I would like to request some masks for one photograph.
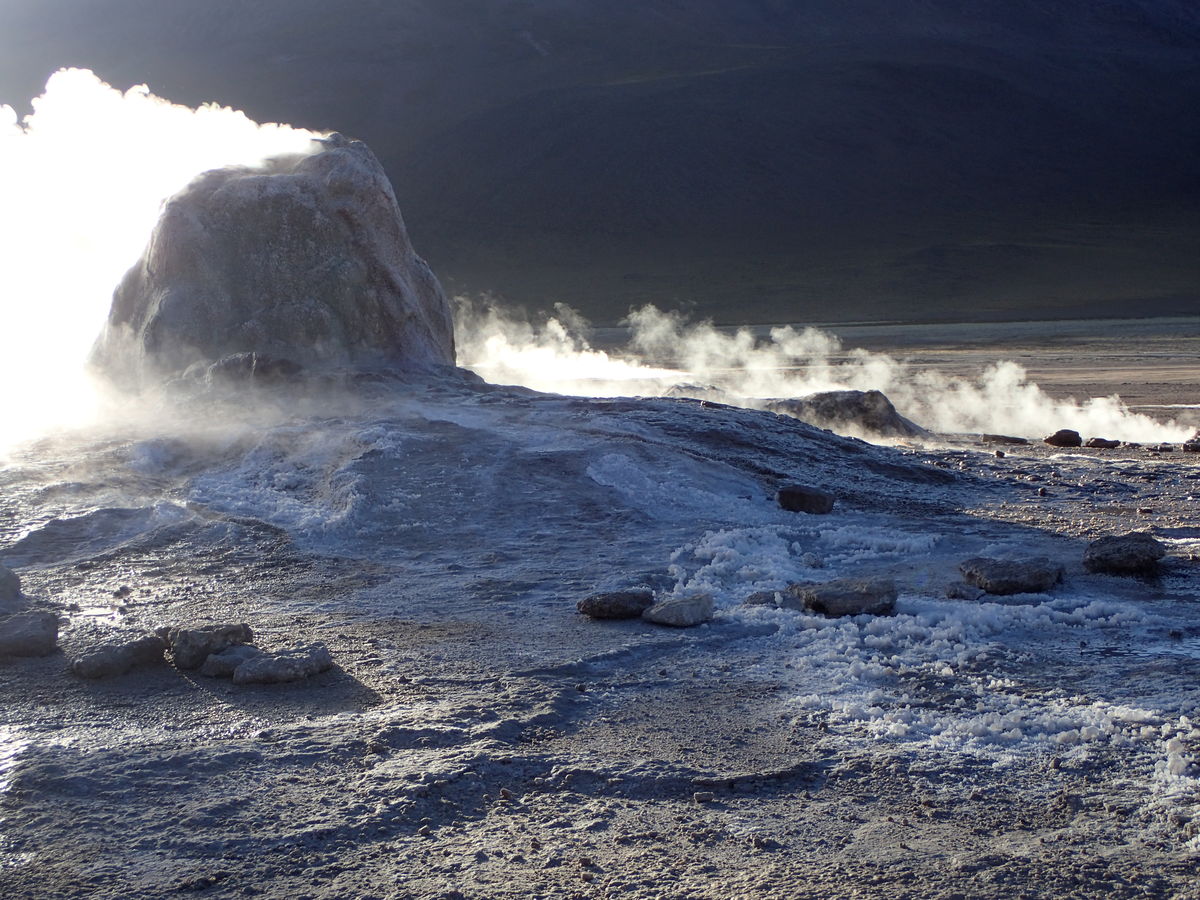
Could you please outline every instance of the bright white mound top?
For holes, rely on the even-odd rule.
[[[318,153],[274,158],[258,168],[224,168],[204,173],[167,202],[142,257],[117,287],[108,320],[92,352],[93,365],[118,384],[136,388],[239,353],[321,368],[377,368],[427,369],[455,363],[452,318],[447,300],[435,275],[412,248],[391,186],[382,167],[365,144],[334,134],[318,142]]]

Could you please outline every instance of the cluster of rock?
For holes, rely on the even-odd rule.
[[[200,674],[216,678],[231,678],[235,684],[267,684],[295,682],[330,669],[334,663],[328,650],[321,642],[273,652],[265,651],[253,645],[253,633],[247,624],[228,624],[188,628],[164,627],[153,633],[102,645],[75,659],[71,666],[73,672],[83,678],[96,679],[118,676],[137,668],[164,663],[168,654],[176,669],[187,671],[199,670]]]
[[[965,561],[958,566],[964,580],[951,583],[946,590],[947,596],[954,599],[977,600],[987,595],[998,596],[1047,593],[1063,580],[1064,567],[1043,557],[1008,559],[977,557]],[[1165,546],[1149,534],[1135,532],[1123,535],[1103,537],[1092,542],[1086,547],[1083,556],[1083,566],[1088,572],[1115,575],[1153,575],[1158,571],[1159,563],[1167,555]]]
[[[593,619],[614,620],[640,619],[656,624],[679,628],[690,627],[710,621],[714,614],[714,602],[710,595],[698,592],[686,595],[668,597],[657,601],[652,590],[643,586],[624,590],[596,593],[584,598],[577,603],[577,609],[580,613]]]
[[[7,567],[0,565],[0,658],[21,657],[40,657],[52,654],[57,648],[59,622],[57,614],[44,610],[21,610],[24,600],[19,577]]]

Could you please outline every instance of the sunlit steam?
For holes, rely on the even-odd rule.
[[[665,395],[713,398],[752,407],[767,399],[796,398],[831,390],[881,390],[904,416],[931,430],[943,433],[998,433],[1037,438],[1066,427],[1088,436],[1104,436],[1127,441],[1183,441],[1192,430],[1131,412],[1116,396],[1079,401],[1054,399],[1028,380],[1023,367],[1011,362],[995,362],[970,379],[913,367],[889,355],[845,348],[836,336],[814,328],[776,327],[764,341],[745,328],[730,332],[648,306],[629,315],[630,340],[622,350],[610,353],[592,349],[585,336],[586,327],[573,312],[560,307],[555,316],[536,326],[520,316],[460,300],[458,312],[459,363],[492,381],[522,384],[539,390],[594,396]]]
[[[254,165],[273,155],[309,152],[316,134],[287,126],[257,124],[240,112],[208,104],[196,110],[170,103],[138,85],[122,94],[86,70],[68,69],[51,76],[44,94],[33,102],[34,112],[20,121],[11,106],[0,107],[0,323],[0,447],[47,426],[76,420],[90,409],[93,389],[84,374],[85,358],[105,319],[114,289],[125,270],[137,260],[157,218],[162,201],[185,186],[197,173],[227,165]]]

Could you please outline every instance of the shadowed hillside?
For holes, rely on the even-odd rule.
[[[26,102],[57,66],[86,66],[121,88],[141,81],[176,102],[222,101],[261,119],[340,130],[365,139],[386,163],[415,240],[451,289],[494,292],[534,307],[565,299],[601,322],[617,319],[631,303],[688,304],[723,321],[1009,318],[1194,312],[1200,299],[1200,187],[1194,155],[1200,144],[1200,11],[1188,2],[980,2],[937,0],[899,4],[875,0],[605,3],[600,0],[356,0],[334,4],[309,0],[218,0],[185,8],[144,0],[19,0],[0,6],[0,100]]]

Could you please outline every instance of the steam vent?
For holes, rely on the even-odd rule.
[[[392,187],[378,160],[365,144],[335,134],[319,142],[322,149],[310,155],[271,160],[261,168],[226,168],[205,173],[168,201],[141,258],[118,286],[107,322],[93,350],[92,364],[115,382],[130,389],[167,379],[191,367],[242,353],[320,368],[381,368],[426,369],[455,363],[452,318],[446,297],[435,275],[411,247]]]

